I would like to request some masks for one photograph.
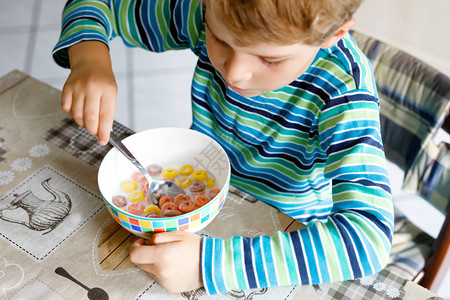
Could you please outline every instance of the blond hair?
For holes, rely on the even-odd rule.
[[[262,42],[268,42],[287,45],[299,42],[310,45],[319,45],[336,32],[341,25],[350,20],[360,4],[362,0],[204,0],[205,4],[226,27],[232,36],[236,44],[240,46],[248,46],[253,43]]]

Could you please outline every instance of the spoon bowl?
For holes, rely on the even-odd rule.
[[[106,292],[106,291],[100,288],[96,287],[94,287],[89,290],[87,295],[88,299],[103,300],[107,300],[109,299],[109,295]]]

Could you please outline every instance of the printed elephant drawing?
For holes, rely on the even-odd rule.
[[[36,231],[47,231],[42,234],[46,234],[50,232],[60,224],[68,215],[72,205],[70,197],[65,193],[51,187],[49,183],[51,178],[48,178],[41,182],[42,187],[53,197],[50,199],[41,199],[37,197],[29,190],[19,194],[14,194],[14,200],[5,208],[0,210],[0,219],[8,222],[20,224]],[[28,215],[28,222],[25,221],[11,218],[3,215],[3,212],[7,210],[14,210],[19,208],[25,210]]]

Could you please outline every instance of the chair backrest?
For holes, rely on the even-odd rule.
[[[371,61],[373,68],[380,101],[380,113],[381,131],[385,152],[387,159],[399,166],[405,173],[403,188],[414,191],[437,208],[446,215],[446,219],[436,240],[431,257],[427,261],[422,279],[419,283],[429,289],[435,280],[444,261],[450,250],[450,145],[444,142],[436,145],[433,140],[434,134],[445,124],[444,129],[450,133],[450,119],[448,115],[450,107],[450,78],[416,58],[396,48],[358,32],[352,31],[351,34],[361,49]]]
[[[394,47],[355,31],[350,33],[371,62],[374,70],[375,78],[380,100],[381,126],[383,141],[387,158],[396,164],[406,172],[409,168],[420,151],[422,146],[428,137],[433,136],[442,125],[448,113],[450,101],[450,79],[446,76],[418,59]]]

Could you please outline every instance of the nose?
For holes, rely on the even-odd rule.
[[[249,58],[243,55],[236,53],[232,53],[226,60],[224,64],[224,68],[226,77],[229,82],[234,82],[247,81],[251,79],[253,74]]]

